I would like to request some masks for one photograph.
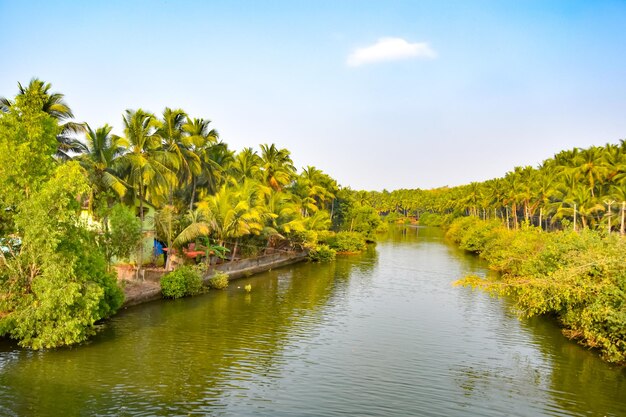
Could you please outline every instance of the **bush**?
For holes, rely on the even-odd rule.
[[[328,262],[334,260],[336,256],[336,251],[328,246],[329,245],[322,244],[311,250],[308,255],[310,260],[314,262]]]
[[[134,214],[134,208],[127,207],[121,204],[117,204],[111,210],[109,217],[110,230],[106,235],[106,240],[105,244],[109,252],[111,257],[115,257],[119,260],[128,260],[132,252],[135,251],[142,240],[142,229],[141,220]]]
[[[566,335],[580,340],[585,345],[599,349],[603,357],[610,362],[626,363],[626,265],[623,261],[626,256],[626,241],[615,236],[608,237],[588,229],[577,233],[571,230],[548,233],[534,227],[526,226],[519,230],[510,231],[491,222],[468,218],[455,221],[449,231],[449,236],[463,247],[477,252],[488,261],[490,267],[503,273],[500,280],[484,280],[474,276],[466,277],[460,284],[478,287],[499,295],[513,295],[520,315],[528,317],[545,314],[555,314],[564,327]]]
[[[390,213],[385,216],[384,215],[384,220],[388,223],[397,223],[404,217],[397,212],[390,212]]]
[[[317,245],[318,237],[318,232],[309,230],[294,232],[289,235],[290,240],[294,246],[298,246],[302,248],[313,248]]]
[[[437,213],[423,212],[419,217],[419,224],[423,226],[427,226],[440,227],[446,224],[447,220],[447,216]]]
[[[187,266],[183,266],[169,273],[162,277],[160,283],[161,287],[161,291],[164,297],[174,299],[199,294],[202,290],[202,280],[199,273],[194,268]]]
[[[326,235],[321,243],[326,244],[331,248],[335,250],[339,253],[356,253],[365,250],[367,246],[365,238],[361,233],[355,232],[338,232],[336,233]]]
[[[370,206],[362,206],[358,207],[352,207],[349,212],[344,224],[344,228],[348,228],[352,231],[361,233],[368,240],[374,241],[374,236],[378,228],[382,222],[380,217],[375,209]]]
[[[229,284],[229,278],[228,274],[220,271],[217,271],[208,281],[208,286],[213,289],[221,290],[227,288]]]

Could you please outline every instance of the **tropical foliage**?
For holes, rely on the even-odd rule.
[[[168,270],[174,254],[183,252],[193,246],[216,258],[230,258],[293,249],[314,249],[318,243],[316,232],[330,229],[371,232],[360,223],[373,223],[370,213],[360,214],[352,208],[357,201],[352,190],[341,188],[334,179],[311,165],[298,173],[289,151],[274,144],[261,144],[259,151],[246,147],[238,152],[231,150],[208,120],[190,116],[183,109],[167,108],[159,115],[140,109],[127,109],[122,116],[123,130],[118,137],[109,125],[98,127],[73,121],[73,112],[60,93],[52,92],[50,84],[34,79],[25,87],[20,84],[18,94],[12,99],[0,98],[0,239],[4,243],[0,256],[0,334],[17,339],[21,345],[36,348],[60,346],[80,342],[93,333],[96,322],[114,313],[124,300],[111,269],[111,262],[133,257],[137,265],[136,276],[145,260],[143,239],[149,224],[154,224],[157,236],[168,248]],[[165,288],[170,288],[172,297],[195,293],[196,287],[186,269],[165,279]],[[147,205],[156,210],[154,217],[146,218]]]
[[[488,219],[500,219],[508,228],[518,229],[523,222],[537,226],[544,230],[562,229],[566,224],[574,229],[602,229],[610,233],[614,232],[625,233],[626,207],[626,140],[616,144],[609,144],[582,149],[578,148],[560,152],[537,167],[516,167],[503,177],[451,188],[445,187],[432,190],[408,189],[367,193],[368,202],[381,214],[397,213],[421,219],[426,213],[439,215],[435,217],[426,215],[426,222],[433,221],[439,222],[466,215]]]
[[[626,256],[626,241],[616,236],[605,236],[587,229],[580,232],[569,230],[544,233],[538,227],[526,226],[517,231],[509,230],[499,222],[481,220],[475,217],[465,217],[453,221],[446,235],[462,248],[479,254],[488,261],[491,268],[502,273],[499,280],[486,280],[476,276],[468,276],[457,284],[481,288],[499,295],[512,295],[521,316],[530,317],[541,314],[555,314],[564,326],[566,335],[578,339],[588,346],[599,349],[604,358],[611,362],[626,363],[626,265],[623,261]]]
[[[174,299],[199,294],[202,290],[202,279],[199,272],[191,266],[183,266],[163,276],[160,281],[161,291],[164,297]]]

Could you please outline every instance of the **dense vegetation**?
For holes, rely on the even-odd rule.
[[[501,273],[501,279],[494,281],[473,276],[467,277],[458,283],[482,288],[498,295],[512,295],[522,316],[552,314],[559,318],[567,335],[599,350],[606,360],[626,364],[626,244],[624,240],[626,213],[626,140],[618,143],[560,152],[537,167],[517,167],[503,177],[462,186],[429,190],[399,190],[391,192],[359,192],[355,198],[365,200],[390,221],[408,220],[417,221],[422,225],[447,226],[447,236],[464,249],[478,254],[489,262],[490,267]]]
[[[191,243],[222,258],[261,255],[269,251],[315,249],[318,244],[317,231],[336,230],[362,233],[370,241],[380,221],[371,207],[361,204],[349,188],[341,188],[334,179],[311,165],[297,172],[288,150],[269,144],[260,145],[260,152],[248,147],[238,152],[230,149],[207,119],[192,117],[180,109],[166,108],[159,116],[141,109],[127,110],[123,115],[123,135],[114,135],[109,125],[96,128],[72,121],[73,115],[62,94],[50,92],[51,85],[34,78],[26,87],[21,85],[14,99],[0,98],[0,280],[0,334],[17,339],[21,345],[36,348],[60,346],[83,341],[92,333],[96,322],[113,314],[123,302],[123,294],[118,286],[111,266],[115,261],[132,260],[137,266],[137,277],[143,264],[155,260],[145,259],[143,239],[148,223],[154,223],[158,237],[172,253],[180,253]],[[157,210],[152,219],[145,218],[147,205]]]
[[[379,212],[384,214],[397,213],[403,216],[413,216],[426,222],[437,223],[464,215],[470,215],[484,219],[499,219],[511,228],[519,228],[523,221],[546,230],[554,230],[570,224],[576,230],[588,228],[624,233],[626,214],[626,140],[616,144],[610,144],[582,149],[576,148],[558,153],[552,158],[546,160],[537,168],[529,167],[516,167],[503,177],[451,188],[445,187],[432,190],[406,189],[389,192],[363,192],[356,198],[365,200]]]
[[[529,317],[540,314],[555,314],[564,326],[567,335],[580,340],[586,345],[599,349],[604,358],[611,362],[626,363],[626,249],[626,241],[617,236],[605,236],[587,229],[577,233],[572,229],[550,233],[543,232],[537,227],[525,226],[519,231],[507,230],[501,222],[481,220],[475,217],[466,217],[455,220],[450,226],[446,235],[464,249],[476,253],[488,261],[491,268],[501,272],[501,280],[485,280],[475,276],[466,277],[458,283],[481,288],[499,295],[513,295],[521,316]]]
[[[160,283],[162,293],[164,297],[174,299],[189,296],[198,295],[202,290],[202,279],[199,272],[194,268],[190,266],[183,266],[168,273],[161,278]]]

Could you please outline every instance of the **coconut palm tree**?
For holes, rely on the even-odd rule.
[[[197,156],[198,163],[197,170],[189,170],[190,176],[191,188],[188,194],[189,202],[189,210],[192,210],[196,200],[196,191],[199,176],[203,174],[203,170],[207,176],[213,174],[217,171],[221,171],[222,167],[212,159],[211,147],[218,145],[219,136],[218,132],[210,127],[211,120],[199,118],[187,118],[186,122],[182,127],[187,145],[188,150]]]
[[[236,256],[237,248],[240,237],[251,234],[260,234],[263,229],[263,219],[264,213],[263,206],[264,190],[256,182],[248,180],[238,186],[228,187],[224,185],[213,195],[208,196],[202,201],[198,203],[198,210],[202,212],[216,237],[221,247],[227,239],[235,239],[234,249],[232,254],[233,258]]]
[[[194,152],[193,145],[194,138],[186,134],[184,128],[187,123],[188,117],[184,111],[180,109],[174,110],[170,108],[166,108],[163,113],[163,117],[156,132],[161,137],[162,147],[165,152],[166,158],[165,163],[175,175],[170,178],[169,184],[168,201],[171,206],[174,202],[174,187],[179,184],[186,184],[192,182],[194,176],[200,175],[201,167],[201,160],[199,155]]]
[[[127,110],[123,118],[125,139],[128,144],[128,152],[122,157],[127,171],[126,181],[131,185],[140,204],[140,216],[143,223],[143,201],[150,200],[154,204],[162,201],[167,193],[169,184],[168,180],[171,172],[166,163],[168,159],[161,147],[161,138],[157,133],[158,122],[152,114],[139,109],[135,111]]]
[[[294,178],[296,170],[290,157],[290,152],[286,149],[278,149],[274,144],[268,145],[264,143],[261,147],[261,154],[263,178],[266,184],[278,191],[291,182]]]
[[[232,163],[229,169],[229,173],[237,182],[241,182],[247,179],[260,179],[260,173],[262,161],[256,151],[249,147],[246,147],[236,154]]]
[[[108,125],[93,130],[89,125],[85,125],[86,129],[85,142],[80,144],[80,153],[74,157],[88,173],[92,187],[91,188],[90,202],[89,206],[93,207],[93,199],[97,200],[99,195],[106,194],[109,190],[113,191],[118,198],[123,198],[126,193],[129,185],[119,177],[120,159],[126,150],[127,142],[122,138],[111,134],[112,127]]]

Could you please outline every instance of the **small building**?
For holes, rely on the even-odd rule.
[[[150,263],[154,261],[154,244],[156,236],[156,231],[154,219],[156,212],[156,208],[144,200],[143,205],[144,219],[142,227],[143,239],[142,244],[143,248],[142,263]],[[81,209],[80,218],[83,223],[89,230],[102,231],[103,227],[102,223],[94,218],[88,206],[83,205]],[[135,199],[135,215],[140,219],[140,203],[138,199]],[[130,255],[130,263],[137,263],[137,252]],[[113,263],[118,263],[114,258]]]

